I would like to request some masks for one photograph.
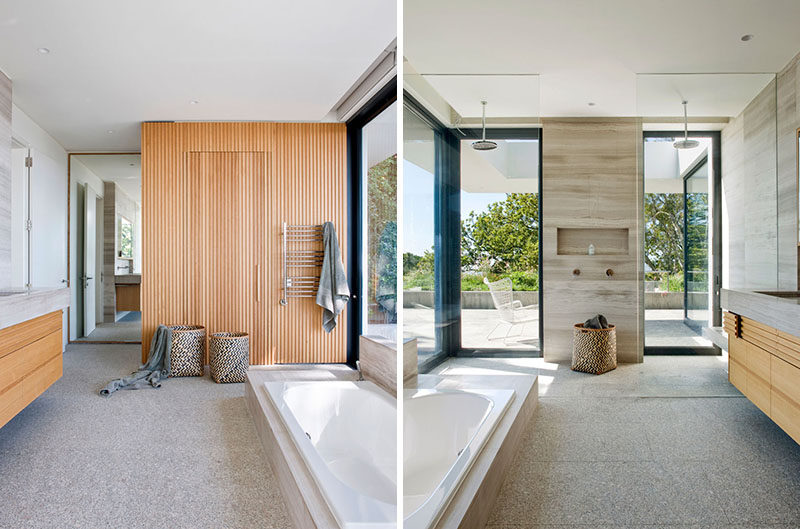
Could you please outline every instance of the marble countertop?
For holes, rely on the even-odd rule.
[[[115,284],[141,284],[141,274],[120,274],[115,276]]]
[[[69,288],[34,288],[29,292],[23,289],[11,289],[0,292],[0,329],[15,325],[57,310],[63,310],[69,306]]]
[[[795,291],[783,291],[761,290],[757,291],[740,289],[721,289],[721,305],[723,309],[751,319],[790,334],[800,337],[800,298],[791,294],[800,294]]]

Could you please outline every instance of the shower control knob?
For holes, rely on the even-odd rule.
[[[573,276],[579,276],[581,272],[580,273],[580,269],[577,269],[577,268],[572,271]]]
[[[613,269],[608,269],[606,270],[606,274],[608,277],[612,277],[614,274],[614,273]]]

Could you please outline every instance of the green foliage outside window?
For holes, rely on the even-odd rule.
[[[119,248],[122,257],[133,258],[133,226],[131,222],[120,216],[120,227]]]

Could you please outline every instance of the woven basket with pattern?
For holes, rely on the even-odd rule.
[[[174,377],[195,376],[204,376],[204,364],[206,333],[204,326],[190,325],[171,325],[172,333],[172,345],[170,363],[170,376]]]
[[[209,345],[209,361],[211,378],[218,383],[228,383],[245,382],[249,364],[249,334],[238,332],[219,332],[210,334]]]
[[[574,324],[574,332],[572,362],[571,370],[595,374],[601,374],[617,368],[616,330],[614,325],[610,325],[608,329],[594,329],[584,328],[583,323]]]

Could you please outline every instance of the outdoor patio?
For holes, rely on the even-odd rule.
[[[472,349],[490,349],[527,350],[539,348],[539,320],[517,325],[512,330],[509,324],[501,322],[498,311],[493,309],[467,309],[462,311],[462,347]],[[646,346],[660,347],[675,346],[695,347],[702,346],[710,346],[712,343],[683,322],[684,316],[682,309],[651,309],[645,311],[645,338]],[[433,308],[404,308],[404,336],[408,338],[417,337],[420,352],[432,351],[434,346],[435,325]],[[504,338],[508,331],[508,337]]]

